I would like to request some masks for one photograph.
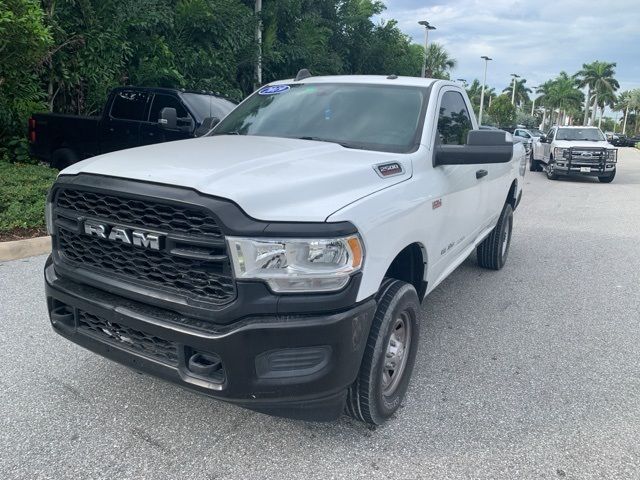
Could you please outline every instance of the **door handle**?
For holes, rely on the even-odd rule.
[[[479,179],[483,177],[488,175],[488,171],[483,169],[479,169],[481,170],[476,171],[476,178]]]

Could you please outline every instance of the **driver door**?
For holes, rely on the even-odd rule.
[[[487,202],[485,186],[490,177],[477,178],[476,172],[486,166],[474,165],[439,165],[434,167],[426,187],[432,202],[432,218],[430,222],[439,233],[434,238],[439,242],[435,245],[436,257],[433,267],[434,278],[440,277],[447,269],[475,239],[486,220],[483,205]],[[438,94],[438,117],[433,152],[439,144],[456,145],[465,145],[468,131],[473,129],[468,107],[462,95],[458,90],[444,88]]]
[[[551,143],[554,138],[556,130],[554,126],[548,131],[547,136],[547,140],[545,143],[541,143],[542,151],[542,155],[540,159],[546,163],[549,161],[551,154]]]

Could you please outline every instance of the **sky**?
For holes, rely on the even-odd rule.
[[[509,84],[513,72],[527,79],[527,86],[536,86],[553,77],[563,70],[571,75],[580,69],[583,63],[599,60],[617,63],[616,76],[621,86],[621,91],[640,87],[640,0],[595,1],[591,0],[541,0],[533,1],[509,0],[383,0],[388,9],[379,16],[384,20],[396,19],[400,29],[418,43],[424,43],[424,27],[417,24],[418,20],[426,20],[437,28],[429,33],[429,41],[440,42],[458,63],[451,75],[451,79],[464,78],[470,83],[476,78],[482,81],[484,62],[480,57],[486,55],[494,59],[488,65],[487,84],[499,92]]]

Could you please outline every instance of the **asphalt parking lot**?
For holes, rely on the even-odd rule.
[[[640,478],[640,151],[621,148],[618,176],[610,185],[588,179],[549,181],[543,173],[527,172],[524,198],[516,214],[513,241],[507,265],[500,273],[478,269],[474,255],[424,301],[422,338],[412,384],[403,408],[391,422],[373,431],[345,416],[336,423],[318,424],[273,418],[225,404],[135,372],[90,353],[56,335],[49,326],[43,296],[43,256],[0,264],[0,479],[270,479],[567,478]]]

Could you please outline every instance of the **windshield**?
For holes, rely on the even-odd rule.
[[[402,153],[410,151],[419,143],[420,126],[428,98],[428,90],[420,87],[352,84],[323,84],[278,85],[264,87],[245,101],[214,129],[212,135],[233,134],[297,138],[338,143],[345,147]]]
[[[190,93],[183,93],[182,98],[185,104],[198,116],[200,120],[211,117],[216,117],[220,119],[224,118],[236,105],[228,100],[210,95]]]
[[[559,128],[556,136],[556,140],[564,140],[575,141],[579,140],[594,141],[604,141],[605,139],[601,131],[597,128]]]

